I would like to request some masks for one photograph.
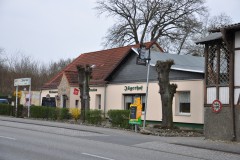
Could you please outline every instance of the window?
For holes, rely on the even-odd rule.
[[[79,100],[75,100],[75,108],[78,108],[79,104]]]
[[[230,71],[229,73],[230,65],[230,52],[227,48],[226,44],[224,43],[220,43],[222,44],[217,44],[210,46],[208,51],[207,68],[207,85],[214,86],[221,84],[219,85],[228,85],[229,83],[229,79]]]
[[[181,114],[190,114],[191,109],[190,108],[190,92],[188,91],[181,91],[183,92],[178,92],[179,104],[179,109],[178,113]]]
[[[97,95],[96,96],[96,109],[102,110],[101,109],[101,94]]]
[[[137,95],[133,94],[134,95],[130,94],[132,95],[124,95],[124,109],[129,110],[130,106],[130,105],[134,103],[134,99],[137,97],[140,97],[142,104],[142,111],[145,111],[145,94],[135,94]]]

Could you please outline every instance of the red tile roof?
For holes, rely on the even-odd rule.
[[[67,66],[59,73],[48,82],[44,85],[42,89],[51,89],[55,88],[56,89],[59,84],[63,74],[63,72],[66,76],[71,87],[72,86],[77,86],[78,84],[78,77],[76,65],[95,65],[95,68],[93,68],[92,73],[92,77],[90,81],[90,84],[104,84],[105,80],[120,63],[127,55],[130,51],[132,47],[137,47],[138,49],[139,45],[130,45],[132,46],[128,46],[99,51],[87,53],[82,54],[78,57],[71,63]],[[149,48],[153,45],[152,41],[144,44],[147,46],[145,47]],[[162,51],[161,47],[156,43],[153,43],[156,44],[158,48]]]

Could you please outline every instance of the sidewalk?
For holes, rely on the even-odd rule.
[[[158,137],[160,141],[167,143],[176,145],[183,146],[198,148],[211,150],[218,151],[240,155],[240,142],[231,142],[219,141],[205,140],[204,137]],[[139,134],[122,130],[121,131],[114,129],[98,127],[82,125],[78,125],[65,123],[58,122],[46,121],[27,119],[20,118],[8,117],[0,116],[0,121],[9,121],[22,123],[33,124],[41,125],[46,126],[63,128],[76,130],[83,131],[92,132],[96,133],[112,135],[121,134],[126,134],[126,133],[130,134],[134,134],[140,136],[142,136]]]

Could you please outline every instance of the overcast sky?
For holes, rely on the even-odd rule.
[[[96,0],[0,0],[0,48],[2,48],[6,51],[3,53],[13,55],[19,53],[29,56],[38,61],[48,63],[51,61],[57,61],[60,59],[75,58],[83,53],[100,50],[104,47],[101,46],[102,39],[110,26],[114,24],[114,22],[111,18],[107,18],[103,16],[98,17],[94,9]],[[239,8],[240,4],[240,0],[207,0],[206,5],[209,7],[211,16],[221,14],[219,13],[224,12],[232,18],[234,23],[240,22],[240,12]]]

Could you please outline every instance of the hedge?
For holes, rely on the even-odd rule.
[[[101,124],[102,120],[102,111],[100,110],[95,109],[97,110],[92,110],[86,111],[85,117],[87,122],[91,124]]]
[[[129,116],[130,112],[129,110],[109,110],[107,113],[107,114],[112,125],[112,126],[116,127],[127,128],[125,129],[130,128],[129,120]]]
[[[0,104],[0,115],[13,116],[15,116],[16,109],[15,106],[12,106],[8,104]],[[17,116],[18,117],[22,117],[27,116],[27,107],[25,107],[22,105],[18,105]]]
[[[58,120],[69,119],[71,118],[69,111],[69,109],[67,108],[56,108],[52,107],[36,106],[32,106],[30,110],[30,114],[31,118],[39,118],[55,120],[60,119]]]

